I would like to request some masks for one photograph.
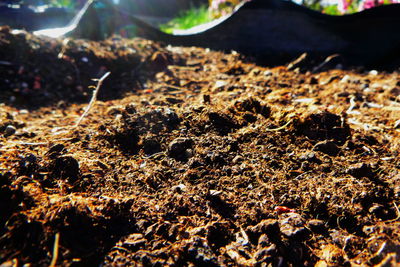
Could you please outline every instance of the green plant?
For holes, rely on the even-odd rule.
[[[399,3],[399,0],[337,0],[337,4],[327,4],[320,0],[301,0],[301,4],[311,9],[330,15],[341,15],[350,14],[354,13],[380,5],[393,4]]]
[[[327,5],[329,6],[321,7],[321,9],[315,9],[317,10],[321,10],[322,13],[332,15],[341,15],[341,13],[338,9],[338,6],[336,5]]]
[[[17,2],[25,4],[34,6],[47,5],[55,7],[59,7],[74,8],[76,4],[77,1],[69,0],[22,0]]]
[[[53,0],[49,1],[51,5],[56,6],[62,7],[73,8],[75,7],[74,2],[76,1],[68,0]]]
[[[180,29],[182,30],[191,28],[197,25],[203,24],[211,21],[213,17],[211,17],[207,6],[204,5],[197,8],[194,7],[181,13],[179,16],[166,23],[159,26],[161,30],[167,33],[172,33],[173,30]]]

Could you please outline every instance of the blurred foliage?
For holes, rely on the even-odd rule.
[[[242,2],[244,1],[242,0],[209,0],[209,10],[210,14],[213,18],[217,18],[223,16],[232,12],[236,6]]]
[[[159,26],[161,30],[167,33],[171,33],[175,30],[179,29],[182,30],[191,28],[197,25],[203,24],[212,21],[208,7],[205,5],[198,7],[193,7],[188,10],[183,11],[179,16],[173,19],[167,23]]]
[[[393,4],[399,3],[400,0],[340,0],[332,1],[310,0],[302,0],[301,4],[309,8],[320,12],[325,14],[332,15],[342,15],[355,13],[363,10],[382,5]]]
[[[11,2],[35,6],[47,5],[53,7],[75,8],[78,8],[87,1],[85,0],[20,0],[18,1],[9,1]]]

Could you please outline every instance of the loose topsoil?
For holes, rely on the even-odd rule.
[[[228,54],[197,48],[172,47],[140,39],[127,40],[116,37],[100,42],[69,39],[55,40],[36,37],[24,32],[12,33],[6,26],[0,29],[0,117],[0,262],[1,266],[21,266],[29,262],[32,266],[163,265],[220,266],[353,266],[362,265],[393,266],[400,263],[400,162],[398,156],[400,136],[400,76],[398,72],[382,72],[351,68],[330,62],[322,66],[303,62],[270,68],[256,65],[235,52]],[[109,71],[111,75],[101,85],[98,100],[80,124],[76,124],[90,100],[95,80]]]

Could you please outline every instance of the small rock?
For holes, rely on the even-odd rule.
[[[320,234],[326,233],[327,229],[324,222],[322,220],[318,220],[316,219],[314,220],[310,220],[307,225],[310,230],[315,233]]]
[[[288,238],[292,240],[299,241],[304,241],[308,239],[310,235],[310,230],[304,227],[297,228],[291,227],[286,227],[282,229],[282,234]]]
[[[320,151],[328,155],[332,156],[336,156],[340,151],[340,148],[332,141],[326,140],[324,141],[318,142],[313,148],[314,151]]]
[[[305,220],[302,218],[300,214],[293,212],[289,213],[285,213],[281,215],[282,219],[280,222],[281,225],[290,225],[294,227],[301,227],[305,224]]]
[[[262,234],[266,234],[270,241],[274,243],[280,240],[280,235],[281,233],[279,224],[277,220],[273,219],[266,219],[264,220],[263,220],[258,224],[248,229],[251,236],[258,238]]]
[[[229,83],[227,82],[222,80],[218,80],[215,82],[214,89],[217,89],[223,87]]]
[[[348,75],[346,75],[341,79],[340,83],[345,83],[349,82],[350,78],[350,76]]]
[[[370,178],[374,176],[374,173],[372,169],[371,165],[364,163],[359,163],[351,166],[347,169],[347,173],[356,178],[359,178],[366,177]]]
[[[273,74],[271,71],[267,70],[265,71],[264,71],[263,75],[267,77],[270,76],[274,75]]]
[[[178,160],[187,160],[188,156],[187,150],[191,148],[193,145],[193,140],[189,138],[176,138],[169,144],[168,148],[168,152],[169,156]]]
[[[317,164],[321,163],[321,160],[317,158],[316,154],[313,152],[309,152],[302,154],[299,158],[300,160],[305,161],[317,163],[319,163]]]
[[[397,120],[394,124],[394,128],[396,129],[400,129],[400,120]]]
[[[7,125],[4,131],[4,136],[7,137],[15,134],[16,132],[16,128],[12,125]]]
[[[371,72],[370,70],[368,74],[374,76],[378,75],[378,71],[376,70],[371,70]]]
[[[281,228],[280,228],[283,235],[290,239],[298,241],[302,241],[306,240],[309,236],[310,235],[310,231],[305,227],[304,228],[305,222],[305,221],[301,216],[300,214],[294,213],[287,213],[280,215],[284,218],[280,221]]]

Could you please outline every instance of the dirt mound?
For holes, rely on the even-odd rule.
[[[63,53],[75,61],[84,79],[76,80],[76,70],[71,62],[57,56],[67,41],[51,41],[26,34],[12,35],[8,29],[2,28],[0,52],[11,65],[1,65],[4,96],[9,101],[1,106],[0,193],[0,261],[6,264],[63,265],[196,265],[219,266],[231,265],[260,266],[264,263],[276,265],[347,265],[351,264],[382,265],[399,263],[399,214],[400,192],[398,150],[399,146],[397,87],[398,73],[332,70],[316,73],[289,70],[285,67],[267,68],[243,62],[237,53],[225,54],[198,48],[165,47],[143,40],[112,39],[99,43],[70,39]],[[86,88],[90,78],[96,78],[102,66],[113,73],[101,88],[102,101],[98,101],[79,126],[74,126],[86,106],[78,102],[88,98],[75,87]],[[35,68],[45,80],[37,90],[30,87],[35,84]],[[32,94],[25,95],[14,86],[26,82]],[[17,44],[22,54],[17,65],[16,56],[4,50],[18,51]],[[97,63],[86,69],[82,57]],[[74,77],[72,84],[64,84],[64,77]],[[147,86],[131,88],[138,81]],[[140,76],[128,75],[140,69]],[[18,74],[20,66],[29,71]],[[135,52],[116,52],[135,48]]]
[[[101,99],[114,99],[143,87],[146,80],[170,63],[180,64],[179,56],[174,59],[166,49],[151,41],[136,39],[130,41],[115,37],[102,42],[97,42],[69,39],[60,40],[52,39],[42,39],[22,31],[13,33],[8,27],[0,27],[0,55],[1,59],[0,70],[3,78],[0,83],[2,92],[1,100],[12,105],[26,105],[30,107],[48,105],[53,105],[61,101],[66,103],[87,101],[91,93],[89,85],[93,84],[92,79],[99,78],[105,73],[109,71],[114,74],[106,81],[106,85],[113,88],[100,94]]]

